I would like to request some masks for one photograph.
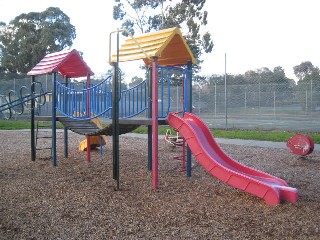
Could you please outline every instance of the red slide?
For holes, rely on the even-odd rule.
[[[241,164],[230,157],[221,149],[215,140],[211,132],[204,122],[195,115],[186,112],[183,117],[170,113],[168,117],[168,123],[179,132],[185,139],[193,154],[198,161],[207,171],[220,180],[234,187],[242,190],[265,200],[266,204],[271,205],[275,205],[279,204],[281,199],[286,200],[293,203],[297,201],[298,197],[298,190],[289,186],[284,180]]]

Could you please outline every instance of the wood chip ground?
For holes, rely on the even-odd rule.
[[[202,166],[193,159],[192,177],[186,177],[184,172],[179,172],[180,162],[172,159],[181,152],[168,146],[164,141],[159,141],[159,189],[152,190],[151,174],[147,169],[147,139],[120,137],[120,191],[115,191],[116,184],[112,176],[112,138],[108,136],[108,142],[104,148],[104,153],[101,157],[98,151],[92,152],[92,162],[86,162],[86,153],[78,151],[78,144],[84,137],[73,133],[69,133],[69,158],[64,158],[62,133],[58,133],[58,166],[54,168],[48,158],[50,151],[38,152],[36,161],[32,163],[30,153],[30,133],[26,131],[0,131],[0,239],[320,239],[320,153],[316,152],[303,158],[294,155],[287,149],[274,149],[228,145],[221,146],[230,156],[242,163],[282,178],[299,191],[299,201],[294,204],[285,202],[278,206],[268,206],[260,199],[222,183],[206,172]]]

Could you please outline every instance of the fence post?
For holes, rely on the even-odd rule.
[[[244,94],[245,100],[245,111],[247,108],[247,89],[245,87],[245,96]]]
[[[275,114],[276,112],[275,113],[276,105],[276,96],[275,91],[273,91],[274,99],[273,97],[274,103],[274,107],[273,105],[274,110],[273,108],[274,116],[277,114]]]
[[[216,114],[217,100],[217,96],[216,92],[217,94],[216,87],[216,81],[215,83],[215,91],[214,95],[215,93],[214,102],[214,119],[216,119]]]
[[[225,80],[224,78],[225,82],[225,130],[229,129],[228,128],[228,120],[227,105],[227,82],[226,67],[226,52],[225,54]]]
[[[305,110],[307,114],[308,108],[308,90],[306,90],[305,97],[306,102],[305,105]]]
[[[312,115],[313,107],[313,82],[311,77],[310,88],[310,111]]]

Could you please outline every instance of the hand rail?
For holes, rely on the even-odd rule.
[[[111,77],[110,75],[109,77],[99,83],[88,88],[79,89],[75,89],[75,87],[66,87],[62,82],[57,81],[57,110],[63,115],[70,118],[75,119],[82,120],[86,120],[94,118],[101,116],[105,114],[112,109],[111,96],[112,93],[110,88],[108,88]],[[87,116],[87,107],[91,110],[91,116]],[[87,105],[87,97],[90,97],[90,106]]]
[[[121,29],[110,32],[109,37],[109,63],[111,63],[111,36],[113,33],[122,32],[126,32],[136,44],[142,52],[146,57],[147,58],[150,60],[151,60],[151,58],[143,48],[141,45],[133,36],[127,29],[123,28],[124,29]]]

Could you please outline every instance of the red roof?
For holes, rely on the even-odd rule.
[[[91,75],[95,75],[84,61],[80,55],[77,50],[73,49],[74,50],[64,51],[53,53],[47,55],[32,69],[26,74],[33,76],[52,73],[56,72],[60,72],[62,76],[66,76],[71,78],[84,77]]]

